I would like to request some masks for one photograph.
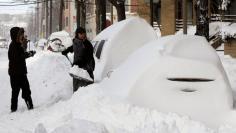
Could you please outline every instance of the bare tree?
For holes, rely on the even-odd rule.
[[[111,4],[112,2],[112,5],[116,7],[118,17],[118,21],[121,21],[126,19],[125,8],[125,0],[108,0]]]
[[[85,29],[86,19],[86,0],[81,0],[81,27],[84,27]]]
[[[64,0],[60,0],[60,11],[59,24],[59,30],[60,32],[63,28],[63,16],[64,4]]]
[[[204,36],[208,41],[209,39],[209,24],[208,9],[208,0],[196,0],[195,6],[196,16],[197,21],[196,22],[196,31],[195,35]]]
[[[77,27],[85,27],[86,21],[86,2],[88,1],[84,0],[78,0],[74,1],[76,2],[76,9],[77,23]]]
[[[106,0],[97,0],[95,1],[96,5],[96,25],[97,23],[96,28],[96,32],[98,33],[105,29],[106,27]]]

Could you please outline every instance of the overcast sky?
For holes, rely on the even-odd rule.
[[[0,0],[0,9],[0,14],[6,14],[4,13],[9,14],[20,14],[31,13],[33,10],[35,5],[26,5],[10,6],[1,6],[2,5],[9,5],[20,4],[18,3],[10,3],[14,1],[12,0]]]

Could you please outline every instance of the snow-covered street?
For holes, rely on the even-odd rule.
[[[236,0],[93,0],[0,0],[0,133],[236,133]]]

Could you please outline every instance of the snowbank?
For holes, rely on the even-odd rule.
[[[213,22],[209,24],[209,36],[211,37],[219,33],[219,34],[223,32],[224,32],[225,27],[226,27],[231,23],[227,22]],[[196,26],[188,26],[187,33],[188,31],[188,35],[195,35],[196,31]],[[182,35],[183,33],[183,29],[180,29],[177,33],[176,31],[176,35]]]
[[[222,39],[224,39],[225,40],[229,38],[236,38],[236,23],[233,23],[233,24],[225,26],[222,28],[222,33],[221,31]]]
[[[182,116],[172,113],[162,113],[152,109],[135,106],[126,102],[122,100],[117,100],[117,98],[112,95],[107,95],[106,91],[98,84],[79,89],[73,96],[70,100],[60,103],[59,103],[54,106],[47,109],[47,113],[40,112],[44,115],[39,119],[39,123],[42,123],[44,128],[50,133],[55,133],[55,131],[61,132],[62,131],[70,133],[78,132],[86,128],[89,133],[95,133],[90,130],[96,128],[98,132],[100,131],[118,133],[147,133],[151,132],[172,133],[212,133],[217,131],[219,133],[226,133],[235,131],[235,129],[229,126],[222,126],[215,130],[210,128],[199,122],[191,120],[188,116]]]
[[[95,50],[96,62],[94,74],[95,78],[95,81],[100,81],[115,69],[133,52],[138,48],[142,46],[151,40],[153,40],[157,38],[156,34],[152,27],[143,19],[139,18],[132,18],[114,24],[111,26],[107,28],[99,34],[93,39],[93,42]]]

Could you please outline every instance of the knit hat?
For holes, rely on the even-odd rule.
[[[12,42],[13,41],[17,41],[17,38],[19,34],[23,34],[24,33],[24,29],[19,27],[14,27],[10,29],[10,34]]]
[[[76,32],[76,34],[81,33],[86,33],[86,30],[84,28],[80,27],[79,26],[76,30],[75,34]]]

